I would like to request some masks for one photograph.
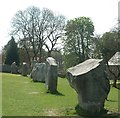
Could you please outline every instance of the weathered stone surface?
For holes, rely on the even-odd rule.
[[[47,68],[46,72],[46,76],[45,80],[48,91],[53,92],[57,92],[57,65],[55,59],[51,57],[48,57],[46,60],[46,64]]]
[[[31,70],[32,70],[37,62],[36,60],[32,60],[31,66]]]
[[[0,65],[0,72],[6,72],[11,73],[11,66],[9,65]]]
[[[120,52],[116,52],[114,56],[113,54],[113,57],[108,61],[108,65],[118,65],[116,66],[120,65]]]
[[[120,52],[116,52],[114,56],[113,54],[113,56],[108,62],[108,74],[110,79],[115,80],[115,79],[120,80]]]
[[[13,62],[11,65],[11,73],[16,74],[18,73],[18,68],[16,64],[16,62]]]
[[[36,63],[33,68],[31,74],[32,75],[30,75],[33,80],[33,81],[44,82],[45,82],[46,68],[46,64],[44,63]]]
[[[25,62],[23,62],[22,67],[22,74],[23,76],[27,76],[28,70],[27,63]]]
[[[71,87],[73,87],[76,91],[78,95],[78,99],[79,105],[81,108],[94,114],[94,113],[99,112],[104,108],[104,104],[105,100],[106,99],[110,89],[109,81],[105,72],[105,65],[103,64],[101,59],[89,59],[82,63],[80,63],[80,64],[70,68],[67,71],[67,78]]]

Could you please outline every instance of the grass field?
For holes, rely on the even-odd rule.
[[[2,79],[2,74],[0,72],[0,118],[2,115],[2,80],[1,77]]]
[[[77,114],[75,110],[75,107],[77,104],[78,103],[77,96],[76,92],[69,86],[69,84],[66,79],[59,78],[58,81],[58,90],[61,94],[60,95],[56,95],[48,93],[47,92],[46,88],[44,83],[33,82],[29,77],[24,77],[20,75],[10,74],[3,73],[2,76],[2,115],[5,116],[69,116],[77,116]],[[120,94],[120,91],[117,89],[113,88],[112,87],[108,97],[108,101],[105,102],[105,108],[109,110],[109,111],[118,112],[118,91]]]

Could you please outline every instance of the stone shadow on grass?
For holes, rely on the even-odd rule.
[[[117,102],[119,101],[107,99],[106,101],[113,102]]]
[[[46,83],[43,81],[39,81],[31,80],[31,82],[36,83]]]
[[[65,95],[57,91],[52,92],[48,90],[46,93],[49,93],[53,95],[60,96],[65,96]]]

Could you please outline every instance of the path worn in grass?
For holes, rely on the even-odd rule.
[[[75,110],[75,106],[76,106],[78,101],[77,99],[77,95],[74,90],[70,87],[66,79],[59,78],[58,85],[58,91],[61,93],[58,95],[51,94],[46,92],[45,84],[43,83],[33,83],[29,77],[24,77],[20,75],[11,74],[7,74],[3,73],[2,84],[2,115],[5,116],[64,116],[68,115],[73,116],[77,116],[77,114]],[[113,88],[112,87],[108,97],[108,100],[110,101],[106,101],[105,106],[108,110],[114,112],[118,112],[118,93],[119,91],[117,89]]]

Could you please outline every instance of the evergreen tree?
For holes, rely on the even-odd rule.
[[[16,62],[17,65],[19,65],[19,58],[18,51],[17,44],[14,39],[14,37],[11,37],[11,39],[8,43],[6,47],[6,55],[5,64],[10,65],[14,62]]]

